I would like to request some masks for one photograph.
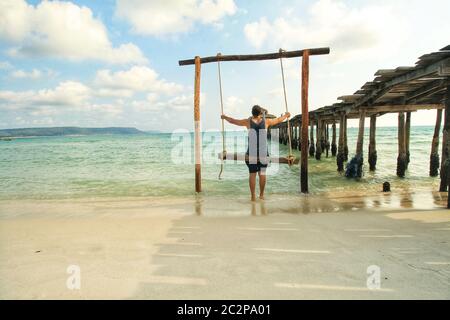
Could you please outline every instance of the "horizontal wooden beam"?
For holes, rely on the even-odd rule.
[[[384,105],[380,106],[362,107],[367,112],[385,112],[389,113],[396,112],[404,112],[413,111],[424,110],[441,109],[445,108],[443,104],[431,104],[403,105],[399,104],[401,105]]]
[[[200,61],[202,64],[205,63],[217,62],[218,60],[223,61],[247,61],[270,60],[279,59],[280,57],[285,58],[301,57],[304,51],[307,50],[309,51],[309,55],[324,55],[330,53],[330,47],[325,47],[323,48],[314,48],[294,51],[285,51],[273,53],[261,54],[235,55],[225,55],[205,57],[201,58]],[[192,65],[195,63],[195,59],[190,59],[186,60],[179,60],[179,66]]]
[[[359,107],[364,109],[366,113],[366,117],[369,117],[374,114],[381,115],[388,113],[409,112],[413,112],[421,110],[444,109],[444,104],[412,104],[406,105],[401,104],[397,105],[387,105],[364,107]],[[309,116],[311,119],[315,119],[319,116],[321,120],[331,121],[335,120],[339,120],[339,111],[341,110],[336,110],[335,112],[315,114],[315,112],[311,111]],[[342,108],[341,112],[346,112],[347,118],[359,118],[360,116],[359,108],[349,110],[345,110],[345,108]],[[284,127],[288,122],[283,122],[273,127]],[[301,121],[301,115],[295,115],[295,121]]]
[[[426,97],[433,94],[437,91],[445,90],[445,82],[442,80],[436,80],[427,84],[412,92],[406,94],[405,99],[406,103],[410,102],[411,101],[417,100],[420,98]]]

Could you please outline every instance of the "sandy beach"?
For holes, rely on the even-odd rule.
[[[405,195],[379,193],[367,196],[338,194],[331,198],[313,196],[279,197],[253,203],[245,199],[229,200],[209,197],[52,200],[0,200],[0,299],[309,299],[450,299],[450,213],[445,209],[446,193],[420,193]],[[80,267],[80,289],[69,290],[66,284],[69,275],[66,269],[72,264]],[[367,284],[367,268],[374,265],[381,269],[380,289],[368,289]],[[422,198],[430,210],[421,209]]]

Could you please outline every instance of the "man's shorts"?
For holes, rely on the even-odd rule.
[[[267,164],[263,164],[259,161],[256,163],[250,163],[247,161],[246,160],[246,164],[248,168],[250,173],[256,173],[261,171],[265,171],[267,167]]]

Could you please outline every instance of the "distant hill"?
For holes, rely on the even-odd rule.
[[[69,127],[46,127],[44,128],[31,128],[9,129],[4,129],[0,130],[0,138],[15,137],[45,136],[54,136],[77,135],[86,135],[109,134],[142,134],[146,133],[135,128],[121,127],[93,128]]]

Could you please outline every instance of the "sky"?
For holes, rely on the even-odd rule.
[[[321,47],[331,47],[330,55],[310,57],[310,110],[337,102],[337,97],[355,92],[367,81],[372,81],[376,70],[415,65],[418,57],[450,44],[450,1],[446,0],[358,0],[249,1],[227,0],[124,0],[62,1],[0,0],[0,129],[9,128],[63,126],[103,127],[108,126],[127,126],[145,130],[169,131],[193,128],[193,94],[194,66],[178,66],[178,60],[218,54],[242,54],[276,52],[280,48],[287,50]],[[259,104],[267,108],[271,114],[279,115],[285,111],[279,60],[252,62],[223,62],[221,66],[225,114],[238,118],[248,118],[252,104]],[[220,129],[220,108],[217,63],[202,64],[201,79],[201,117],[203,130]],[[300,58],[284,59],[289,112],[300,114]],[[420,111],[412,114],[412,125],[434,125],[436,111]],[[398,117],[392,114],[380,117],[377,126],[396,126]],[[357,126],[356,120],[350,120],[348,126]]]

